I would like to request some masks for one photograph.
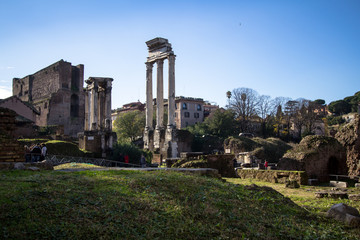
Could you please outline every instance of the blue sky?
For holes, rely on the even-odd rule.
[[[113,77],[112,108],[120,107],[124,104],[139,100],[145,102],[145,83],[147,48],[145,42],[155,37],[163,37],[169,39],[177,56],[175,66],[176,96],[199,97],[222,106],[226,105],[226,91],[242,87],[252,88],[260,94],[273,97],[305,98],[310,100],[323,99],[328,103],[352,95],[360,89],[360,0],[324,0],[258,1],[254,0],[220,1],[135,1],[95,0],[79,1],[1,0],[0,5],[0,99],[11,95],[12,77],[24,77],[62,59],[75,65],[85,64],[85,80],[89,77]],[[167,79],[166,67],[163,78]],[[165,94],[167,85],[165,80]]]

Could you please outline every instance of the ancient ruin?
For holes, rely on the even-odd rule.
[[[170,43],[166,39],[158,37],[146,42],[149,54],[146,64],[146,125],[144,135],[144,147],[149,150],[163,152],[166,157],[174,158],[178,156],[176,136],[175,135],[175,56]],[[163,124],[164,109],[163,86],[163,63],[167,58],[169,66],[168,69],[169,72],[168,77],[168,119],[166,129]],[[152,79],[152,70],[155,62],[157,66],[157,82],[156,105],[156,125],[155,130],[153,124],[153,115],[154,111],[153,106],[153,94],[152,90],[153,86]]]
[[[106,157],[107,153],[111,151],[113,144],[116,140],[116,134],[112,132],[111,115],[111,102],[112,78],[107,78],[91,77],[86,81],[87,85],[85,93],[85,121],[84,132],[78,133],[79,141],[79,147],[86,150],[94,152],[101,152],[102,157]]]
[[[310,179],[317,179],[322,182],[328,181],[330,176],[328,175],[347,175],[346,154],[345,148],[333,137],[317,136],[314,135],[305,137],[299,144],[291,150],[287,152],[279,162],[277,166],[279,170],[290,170],[305,171]]]
[[[70,62],[61,60],[35,73],[22,78],[13,78],[13,94],[23,101],[32,104],[40,114],[36,116],[35,125],[42,126],[54,125],[63,126],[64,134],[75,137],[79,131],[83,131],[84,127],[84,94],[83,90],[84,74],[84,65],[72,66]]]
[[[351,176],[359,176],[360,174],[360,165],[359,161],[360,157],[360,116],[356,115],[354,119],[354,120],[347,124],[342,127],[335,136],[335,137],[346,149],[346,162],[349,169],[348,171],[348,175]]]

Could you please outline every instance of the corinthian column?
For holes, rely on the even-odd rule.
[[[161,129],[163,126],[164,105],[163,96],[163,59],[161,59],[156,61],[157,63],[157,98],[156,102],[157,106],[156,129]]]
[[[168,68],[169,73],[168,80],[168,124],[167,122],[168,128],[172,128],[174,127],[175,111],[175,55],[169,55],[168,59],[169,65],[169,70]]]
[[[91,91],[91,130],[97,130],[98,118],[97,113],[98,115],[98,85],[96,81],[94,81],[93,84]]]
[[[147,62],[146,63],[146,127],[144,127],[148,130],[152,130],[153,128],[153,96],[152,89],[153,91],[152,84],[152,75],[153,63]]]
[[[112,129],[111,118],[111,97],[112,83],[112,79],[111,81],[110,79],[106,81],[105,98],[105,125],[108,129],[106,130],[110,130]],[[107,125],[108,124],[110,125]]]

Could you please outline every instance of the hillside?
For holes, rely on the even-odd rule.
[[[42,239],[46,238],[61,239],[220,239],[356,239],[350,237],[343,226],[334,222],[311,214],[271,188],[230,184],[214,179],[166,172],[114,171],[97,171],[67,172],[45,171],[38,172],[20,171],[5,171],[1,173],[0,198],[0,239]]]

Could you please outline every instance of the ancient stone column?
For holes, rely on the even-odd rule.
[[[91,115],[90,119],[91,117],[90,123],[91,121],[91,130],[97,130],[98,118],[97,113],[98,115],[98,85],[96,81],[94,81],[91,90]]]
[[[112,84],[111,80],[107,80],[106,84],[105,95],[105,124],[107,120],[108,121],[111,123],[111,96]],[[112,128],[112,124],[109,124],[108,129],[105,130],[111,130]],[[107,125],[106,123],[105,126]]]
[[[175,116],[175,55],[169,55],[168,59],[169,65],[169,70],[168,68],[169,73],[168,80],[168,124],[167,122],[168,128],[173,128],[175,125],[175,120],[174,122]]]
[[[90,118],[91,106],[91,93],[88,88],[85,93],[85,125],[84,129],[85,131],[89,131],[91,128]]]
[[[148,130],[152,130],[153,128],[153,106],[152,79],[152,75],[153,63],[147,62],[146,63],[146,127],[144,127]]]
[[[157,63],[157,92],[156,103],[157,107],[156,124],[156,129],[160,129],[163,128],[163,120],[164,110],[163,91],[163,59],[160,59],[156,61]]]

